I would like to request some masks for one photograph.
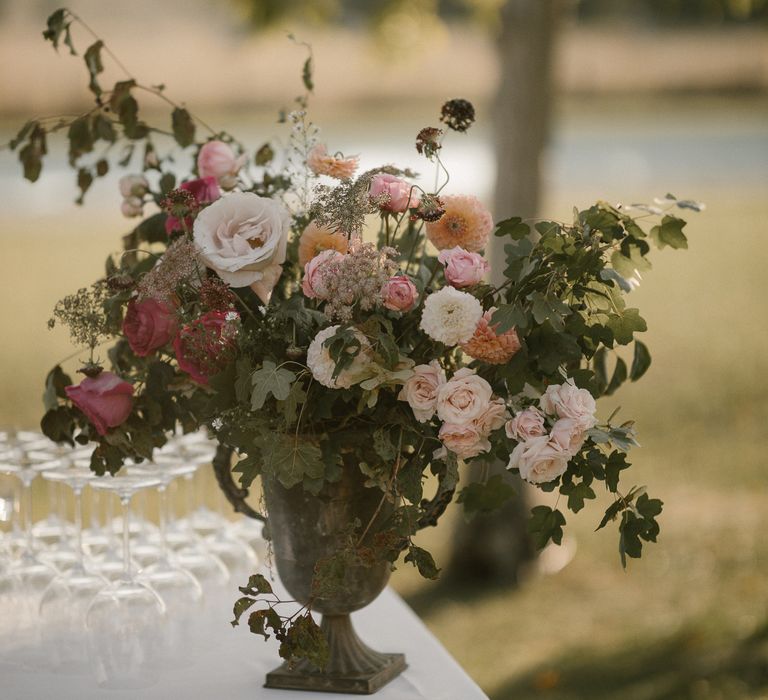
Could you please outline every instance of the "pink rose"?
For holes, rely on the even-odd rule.
[[[379,173],[372,178],[368,195],[377,202],[382,210],[399,213],[418,206],[420,202],[420,196],[415,188],[409,183],[393,175],[386,173]]]
[[[453,248],[441,250],[438,255],[439,262],[445,265],[445,277],[450,284],[457,288],[469,287],[479,283],[490,268],[489,262],[477,253],[467,251],[457,246]]]
[[[383,286],[381,292],[384,306],[388,309],[403,312],[407,311],[415,306],[418,296],[417,289],[411,280],[405,275],[396,275],[387,280]]]
[[[237,156],[228,144],[219,140],[212,140],[204,144],[198,153],[197,162],[198,171],[201,178],[213,177],[225,189],[232,189],[237,183],[237,174],[245,162],[245,155]]]
[[[557,421],[551,429],[550,438],[552,442],[558,445],[572,456],[579,452],[585,441],[585,435],[584,430],[579,422],[572,418],[562,418]]]
[[[208,378],[223,370],[232,359],[236,349],[239,315],[233,311],[209,311],[198,319],[182,327],[175,339],[173,344],[179,368],[190,375],[195,382],[204,385],[208,383]]]
[[[492,389],[486,380],[478,376],[470,368],[463,368],[456,371],[451,379],[439,388],[437,400],[437,412],[440,419],[445,422],[455,424],[465,424],[470,423],[476,419],[488,408],[492,394]]]
[[[333,249],[327,249],[322,251],[308,262],[304,267],[305,274],[302,280],[302,290],[305,296],[311,299],[326,299],[328,295],[328,291],[324,282],[322,268],[331,261],[336,260],[342,260],[344,255]]]
[[[221,194],[216,178],[212,177],[203,177],[180,184],[179,188],[191,192],[199,206],[213,202],[220,198]],[[170,235],[175,231],[181,231],[183,227],[180,219],[175,216],[169,215],[166,220],[165,225],[166,233]],[[192,227],[192,217],[186,217],[187,228]]]
[[[571,455],[558,444],[550,440],[548,434],[531,438],[518,444],[512,452],[507,469],[518,469],[521,477],[530,483],[538,484],[552,481],[563,474],[566,470]]]
[[[494,431],[502,427],[510,416],[503,399],[497,398],[492,401],[473,422],[473,424],[483,436],[488,436]]]
[[[121,195],[125,198],[135,197],[140,198],[144,196],[149,190],[149,183],[144,175],[125,175],[119,179],[119,187]]]
[[[111,372],[102,371],[95,377],[85,377],[79,385],[72,385],[65,387],[65,392],[77,408],[82,411],[95,428],[99,435],[105,435],[109,429],[120,425],[127,419],[131,412],[133,404],[133,386]]]
[[[130,301],[128,305],[122,328],[131,348],[137,356],[144,357],[171,341],[176,332],[177,322],[174,310],[166,304],[153,298],[149,298],[140,302]]]
[[[462,459],[473,457],[483,452],[489,451],[491,447],[490,442],[484,437],[480,433],[474,425],[470,424],[462,424],[444,423],[441,427],[439,433],[439,437],[447,449],[453,452]]]
[[[431,419],[435,413],[437,402],[438,389],[446,382],[446,376],[444,371],[437,360],[433,360],[427,365],[419,365],[413,368],[414,373],[405,383],[398,396],[398,400],[404,400],[408,402],[418,422],[425,422]]]
[[[576,387],[572,379],[568,379],[565,383],[558,385],[550,385],[540,400],[540,405],[543,411],[549,415],[556,415],[561,418],[571,418],[577,421],[582,429],[586,430],[595,426],[597,422],[595,415],[596,409],[596,402],[588,390]]]
[[[543,414],[535,407],[528,407],[514,416],[514,418],[506,423],[505,429],[507,437],[521,442],[531,438],[541,436],[546,433],[544,418]]]
[[[121,212],[125,217],[130,218],[141,216],[143,213],[143,203],[142,198],[131,196],[124,199],[121,205]]]

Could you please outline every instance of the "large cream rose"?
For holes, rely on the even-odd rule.
[[[405,383],[397,399],[407,401],[412,409],[415,417],[420,422],[426,422],[432,418],[436,409],[438,389],[446,382],[446,376],[444,371],[437,360],[433,360],[427,365],[419,365],[413,368],[414,373]]]
[[[334,325],[320,331],[310,343],[307,354],[307,365],[318,382],[324,386],[335,389],[348,388],[362,381],[371,375],[371,345],[365,336],[357,328],[353,330],[355,336],[361,345],[360,351],[353,360],[350,366],[346,368],[334,379],[335,361],[331,358],[329,350],[324,345],[325,341],[334,335],[340,326]]]
[[[488,407],[492,396],[492,389],[486,380],[478,376],[470,368],[462,368],[457,371],[449,381],[440,387],[437,398],[437,412],[440,419],[445,422],[455,424],[466,424],[480,417]]]
[[[531,438],[518,444],[512,452],[507,468],[509,469],[518,468],[521,478],[531,483],[537,484],[550,482],[563,474],[566,470],[571,455],[560,447],[556,442],[550,440],[548,434]]]
[[[194,222],[193,231],[194,240],[205,263],[232,287],[251,287],[264,303],[268,302],[271,292],[282,272],[281,264],[285,261],[287,242],[291,219],[286,209],[279,202],[250,193],[240,192],[226,195],[201,211]]]
[[[572,379],[568,379],[564,384],[549,386],[540,400],[540,405],[543,411],[550,415],[556,415],[561,418],[573,418],[584,431],[595,426],[597,421],[595,416],[596,404],[594,399],[588,390],[576,387]]]

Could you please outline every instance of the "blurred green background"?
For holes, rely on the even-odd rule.
[[[601,416],[622,405],[622,416],[636,418],[641,441],[631,478],[665,501],[660,542],[623,572],[613,529],[592,533],[602,512],[599,503],[570,518],[566,551],[550,552],[530,569],[521,588],[460,587],[423,582],[405,565],[392,580],[442,642],[492,698],[768,699],[768,467],[768,308],[764,286],[768,261],[768,3],[763,0],[574,0],[553,5],[558,17],[552,52],[551,126],[541,164],[541,214],[562,219],[598,198],[616,202],[647,202],[668,192],[706,202],[705,212],[689,215],[689,251],[661,251],[633,298],[650,326],[644,339],[653,352],[653,365],[643,381],[602,402]],[[300,89],[301,50],[284,38],[286,28],[314,46],[317,88],[311,113],[330,149],[360,154],[364,165],[392,162],[425,170],[412,145],[417,130],[434,122],[445,98],[464,96],[477,106],[478,123],[467,135],[450,135],[444,147],[453,193],[475,193],[491,203],[497,167],[492,115],[502,70],[498,49],[500,0],[445,3],[280,3],[80,0],[71,4],[145,83],[166,83],[169,93],[218,128],[227,129],[252,147],[283,133],[274,116]],[[23,181],[14,155],[0,151],[0,235],[3,269],[0,303],[0,423],[34,428],[40,416],[43,377],[50,366],[72,352],[65,333],[45,327],[55,300],[96,278],[129,225],[121,216],[115,174],[95,183],[83,209],[72,204],[76,190],[62,143],[53,144],[44,175],[35,186]],[[0,1],[0,142],[6,142],[27,116],[77,112],[88,100],[81,60],[54,53],[39,37],[45,18],[59,3],[36,0]],[[439,557],[450,552],[454,513],[424,537]],[[522,213],[504,209],[497,196],[496,218]],[[388,11],[370,19],[385,4]]]

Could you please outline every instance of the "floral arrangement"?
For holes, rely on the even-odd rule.
[[[552,495],[552,504],[534,507],[530,527],[538,547],[562,540],[565,508],[578,513],[600,483],[613,498],[598,527],[618,521],[621,558],[640,556],[643,543],[656,541],[662,503],[640,488],[620,489],[619,480],[636,439],[632,420],[618,424],[597,418],[596,398],[613,394],[625,380],[639,380],[651,363],[648,348],[635,337],[647,324],[625,299],[649,265],[650,246],[685,248],[684,222],[674,210],[701,206],[669,195],[656,206],[598,204],[574,213],[572,222],[505,220],[495,224],[484,204],[470,194],[448,194],[441,152],[452,134],[466,132],[476,118],[471,103],[455,98],[441,107],[441,127],[421,128],[414,144],[428,166],[437,168],[441,185],[429,189],[414,173],[388,164],[359,173],[357,157],[329,151],[307,113],[312,87],[312,56],[304,63],[304,93],[283,119],[291,133],[284,149],[269,141],[251,152],[228,134],[208,128],[157,87],[145,87],[130,77],[105,90],[101,85],[103,42],[96,37],[84,56],[96,105],[75,119],[29,121],[13,142],[29,180],[39,177],[48,133],[65,129],[82,199],[94,178],[107,174],[120,144],[119,165],[135,172],[120,179],[123,215],[139,221],[123,239],[123,251],[107,260],[104,278],[57,303],[51,323],[66,323],[75,342],[89,351],[77,383],[57,365],[47,377],[42,430],[56,442],[96,442],[91,467],[100,474],[118,471],[125,459],[149,459],[173,431],[206,428],[240,457],[233,468],[245,488],[260,474],[269,474],[287,488],[298,487],[317,493],[340,477],[338,443],[353,451],[370,486],[397,506],[386,528],[366,547],[350,537],[354,556],[396,560],[404,542],[405,558],[431,579],[439,573],[432,556],[411,540],[426,515],[428,475],[437,476],[437,497],[452,500],[464,463],[505,462],[509,471]],[[468,516],[497,508],[515,491],[502,475],[464,485],[456,497]],[[171,105],[171,131],[144,123],[135,95],[148,91]],[[45,37],[76,52],[69,30],[80,18],[62,9],[50,17]],[[262,610],[252,627],[264,634],[265,619],[287,646],[286,655],[302,653],[290,623]],[[489,284],[490,263],[485,254],[493,235],[504,241],[503,283]],[[266,581],[254,576],[244,594],[268,594]],[[178,150],[191,155],[191,169],[178,173]],[[616,350],[631,345],[631,360]],[[334,566],[318,573],[331,578]]]

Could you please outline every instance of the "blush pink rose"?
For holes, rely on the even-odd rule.
[[[568,379],[565,383],[558,385],[550,385],[540,399],[540,405],[543,411],[549,415],[555,415],[561,418],[571,418],[577,421],[584,431],[595,426],[597,422],[595,415],[596,409],[596,404],[595,400],[587,389],[577,387],[572,379]]]
[[[496,430],[502,427],[509,418],[509,414],[503,399],[497,398],[492,400],[485,410],[473,421],[473,425],[477,428],[481,435],[486,437]]]
[[[571,455],[558,444],[550,440],[548,434],[531,438],[518,444],[512,452],[507,469],[518,469],[521,477],[530,483],[538,484],[550,482],[562,475],[566,470]]]
[[[439,418],[445,422],[455,424],[468,424],[480,417],[483,412],[487,409],[492,397],[492,389],[486,380],[478,376],[470,368],[462,368],[455,372],[452,378],[439,388],[437,400],[437,411]]]
[[[199,206],[205,205],[215,201],[221,197],[221,192],[217,181],[215,177],[203,177],[180,184],[179,188],[191,192]],[[166,233],[169,235],[176,231],[180,231],[183,229],[181,219],[175,216],[170,215],[166,218],[165,225]],[[186,217],[187,228],[191,228],[192,224],[192,217]]]
[[[505,429],[507,437],[521,442],[531,438],[541,436],[546,433],[544,417],[542,413],[535,407],[529,407],[515,415],[512,419],[506,423]]]
[[[170,342],[175,335],[177,328],[177,322],[174,310],[166,304],[157,300],[150,298],[140,302],[130,301],[128,305],[122,328],[132,350],[138,357],[145,357],[155,350]]]
[[[439,262],[445,265],[445,276],[447,281],[456,288],[463,288],[472,286],[479,283],[490,269],[490,264],[478,253],[467,251],[457,246],[450,249],[441,250],[438,255]]]
[[[412,281],[406,275],[398,275],[390,278],[383,286],[381,292],[383,300],[383,304],[387,309],[404,312],[409,310],[414,307],[418,298],[418,292]]]
[[[130,414],[133,406],[133,385],[110,372],[102,371],[95,377],[87,377],[82,380],[79,385],[72,385],[65,387],[66,394],[73,403],[87,418],[94,426],[99,435],[106,435],[108,429],[118,426],[124,422]]]
[[[413,368],[414,374],[405,382],[398,396],[398,400],[403,400],[408,402],[417,420],[422,423],[431,419],[435,414],[438,390],[446,381],[446,376],[444,371],[437,360],[433,360],[427,365],[419,365]]]
[[[551,441],[557,444],[572,456],[578,453],[584,444],[586,436],[584,430],[579,422],[572,418],[560,418],[553,426],[550,433],[550,437]]]
[[[328,291],[323,280],[323,267],[331,261],[336,260],[343,261],[344,255],[333,249],[327,249],[322,251],[308,262],[304,267],[305,273],[301,284],[303,293],[307,298],[314,299],[326,299],[328,295]]]
[[[198,172],[201,178],[212,177],[225,189],[232,189],[237,183],[237,174],[245,162],[245,155],[237,156],[229,144],[219,140],[212,140],[204,144],[199,151],[197,159]]]
[[[233,311],[209,311],[198,319],[182,327],[176,337],[173,344],[176,357],[180,369],[188,374],[198,384],[207,385],[209,377],[221,372],[233,358],[236,351],[237,336],[239,331],[239,315]]]
[[[385,211],[400,213],[412,208],[418,207],[421,198],[418,192],[411,184],[393,175],[386,173],[379,173],[372,178],[369,192],[369,196],[378,202],[381,209]]]
[[[439,433],[439,438],[447,449],[453,452],[459,457],[463,459],[473,457],[490,450],[491,446],[489,441],[482,435],[474,425],[470,424],[462,424],[444,423],[441,427]]]

